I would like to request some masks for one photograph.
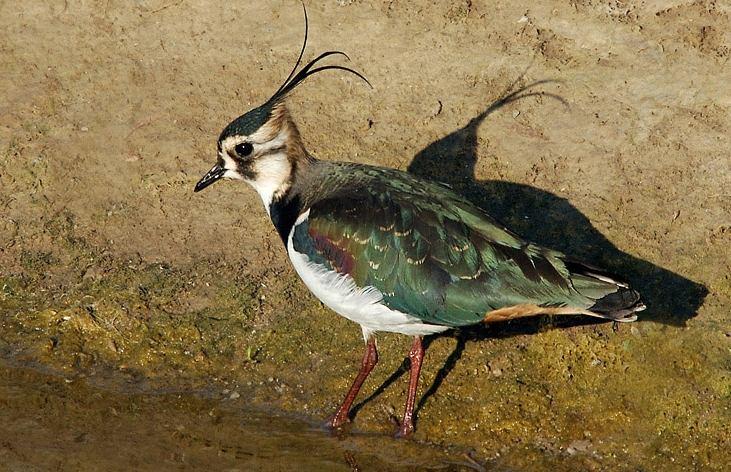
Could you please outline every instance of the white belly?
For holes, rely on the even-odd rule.
[[[388,308],[383,302],[383,295],[377,288],[370,286],[359,288],[349,275],[340,274],[310,261],[307,255],[296,252],[293,247],[292,238],[295,228],[307,218],[309,211],[300,216],[290,232],[287,244],[287,250],[291,261],[296,271],[310,291],[328,307],[340,315],[361,325],[366,341],[374,332],[383,331],[412,335],[425,335],[445,331],[450,327],[423,323],[418,317]]]

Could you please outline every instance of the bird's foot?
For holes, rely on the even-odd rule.
[[[398,439],[410,437],[413,433],[415,428],[412,421],[405,421],[399,427],[394,437]]]
[[[351,421],[347,414],[337,413],[331,417],[325,422],[323,426],[328,429],[333,430],[339,429],[344,425],[351,422]]]

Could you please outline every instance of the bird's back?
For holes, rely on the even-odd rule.
[[[351,277],[358,287],[373,287],[382,293],[384,303],[388,308],[412,315],[426,323],[450,326],[470,325],[481,321],[490,313],[502,313],[506,310],[528,310],[561,313],[588,311],[604,298],[614,295],[606,314],[629,308],[639,302],[638,294],[598,269],[572,261],[561,253],[526,242],[479,209],[443,185],[418,178],[401,171],[356,164],[317,161],[302,179],[293,193],[300,201],[302,212],[309,211],[307,218],[294,227],[292,234],[293,249],[306,255],[312,263]]]

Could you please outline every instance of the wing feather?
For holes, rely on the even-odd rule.
[[[442,187],[429,183],[430,188],[414,188],[406,177],[390,179],[371,179],[370,185],[361,185],[311,204],[308,219],[294,228],[293,242],[295,249],[327,268],[350,275],[358,287],[373,286],[383,294],[383,301],[389,308],[411,314],[429,323],[458,326],[480,322],[489,311],[525,303],[541,306],[589,306],[594,302],[574,289],[561,254],[525,242]]]

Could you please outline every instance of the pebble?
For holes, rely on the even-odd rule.
[[[505,360],[494,360],[489,362],[485,365],[486,369],[492,376],[497,377],[501,377],[503,374],[503,370],[501,366],[505,366]]]
[[[586,440],[575,440],[570,443],[566,451],[569,455],[573,455],[579,452],[590,452],[592,445],[590,441]]]
[[[432,118],[437,116],[441,113],[443,109],[443,105],[441,101],[439,100],[438,100],[431,112],[431,116]]]
[[[234,391],[229,395],[229,399],[232,400],[238,399],[240,396],[240,394],[238,392]]]
[[[487,370],[495,377],[501,377],[503,373],[502,369],[496,365],[492,363],[488,362],[486,365]]]

